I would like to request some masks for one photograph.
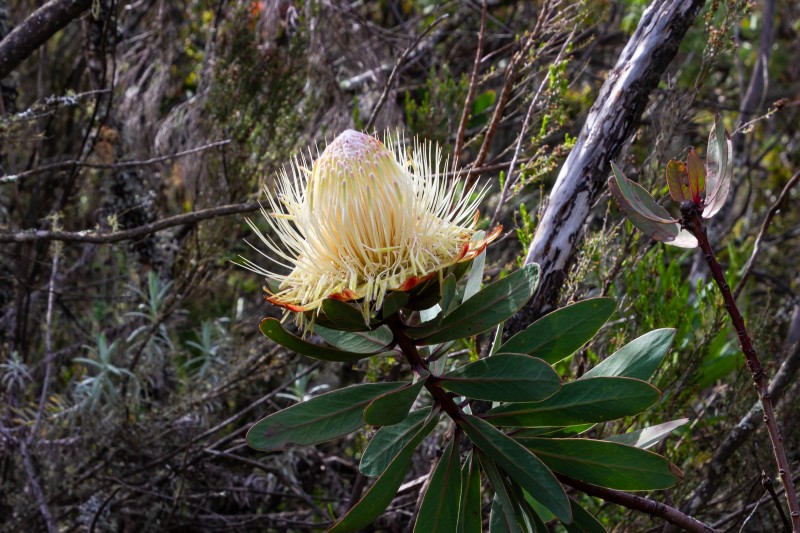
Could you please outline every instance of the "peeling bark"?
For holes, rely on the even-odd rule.
[[[537,293],[528,305],[510,321],[509,330],[517,331],[554,307],[581,238],[583,227],[592,205],[600,196],[610,169],[609,163],[618,153],[637,125],[648,101],[649,95],[676,54],[679,45],[703,4],[702,0],[657,0],[644,12],[637,28],[602,87],[595,103],[592,107],[575,145],[562,168],[551,192],[545,212],[538,226],[526,258],[526,263],[539,263],[543,275]]]

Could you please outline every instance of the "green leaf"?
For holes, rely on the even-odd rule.
[[[509,339],[498,351],[508,353],[522,353],[538,357],[551,364],[570,356],[594,336],[613,313],[615,309],[615,301],[609,298],[591,298],[565,307],[549,313]]]
[[[465,415],[456,421],[473,443],[495,462],[515,481],[525,490],[536,495],[537,499],[560,519],[566,522],[571,522],[571,513],[567,497],[561,485],[550,470],[536,457],[521,445],[482,419],[469,415]]]
[[[613,162],[611,162],[614,181],[625,203],[637,213],[648,220],[664,225],[668,225],[677,224],[677,222],[670,214],[667,210],[657,203],[650,193],[636,183],[628,179],[617,165]]]
[[[467,300],[479,292],[482,285],[484,272],[486,251],[484,250],[479,255],[474,258],[469,276],[468,276],[463,296],[463,301]]]
[[[429,373],[419,378],[415,383],[408,383],[399,389],[388,392],[371,401],[364,411],[363,415],[364,421],[368,424],[376,426],[387,426],[396,424],[402,422],[407,417],[408,413],[418,396],[420,391],[429,377]]]
[[[659,205],[651,195],[642,187],[626,178],[618,167],[612,161],[611,165],[614,175],[608,179],[609,189],[620,209],[635,227],[653,239],[667,243],[678,247],[691,248],[697,247],[697,240],[688,231],[681,229],[677,221],[672,218],[667,210]]]
[[[530,264],[504,278],[491,284],[455,309],[438,323],[427,327],[409,328],[406,333],[413,338],[422,339],[422,344],[432,344],[466,338],[485,331],[513,316],[530,299],[538,283],[539,275],[539,265]]]
[[[502,405],[491,410],[485,416],[486,421],[498,426],[539,427],[561,427],[588,423],[603,422],[637,414],[656,402],[660,396],[659,390],[646,382],[636,379],[616,377],[597,377],[564,384],[558,392],[543,401]]]
[[[556,392],[561,387],[561,380],[551,366],[539,359],[520,354],[507,354],[503,353],[479,360],[456,369],[440,377],[439,385],[443,388],[469,398],[493,401],[515,402],[536,401],[544,399]]]
[[[379,354],[390,349],[393,339],[393,335],[387,326],[381,326],[374,330],[368,331],[354,332],[340,331],[323,327],[319,325],[314,325],[314,332],[330,344],[342,350],[356,354],[364,354],[362,357]]]
[[[544,427],[522,428],[515,429],[509,435],[518,440],[520,437],[534,437],[545,436],[553,438],[564,438],[578,436],[586,432],[595,426],[595,422],[583,424],[563,427]]]
[[[672,421],[630,432],[607,437],[604,440],[615,442],[643,449],[648,449],[656,444],[675,429],[687,423],[689,418],[680,418]]]
[[[626,377],[644,380],[650,380],[672,345],[676,330],[671,328],[664,328],[651,331],[630,342],[583,375],[581,379],[599,377]]]
[[[507,510],[507,506],[502,504],[497,490],[492,502],[489,520],[489,533],[525,533],[520,524],[521,519],[519,519],[514,515],[513,510]]]
[[[426,419],[431,413],[431,408],[413,411],[400,423],[390,426],[381,427],[375,434],[364,451],[359,466],[361,472],[368,477],[376,477],[385,471],[393,457],[411,441],[424,424]]]
[[[260,322],[259,327],[263,334],[275,342],[295,352],[306,356],[325,361],[340,362],[354,362],[364,358],[371,354],[357,353],[352,353],[333,348],[325,347],[312,344],[286,331],[278,320],[273,318],[266,318]]]
[[[479,463],[476,453],[471,453],[462,470],[462,488],[460,509],[457,533],[482,533],[482,514],[481,479]]]
[[[498,352],[502,342],[503,333],[504,329],[504,322],[501,322],[497,327],[494,334],[491,347],[490,355],[494,355]]]
[[[490,532],[507,533],[524,533],[521,526],[524,522],[521,511],[509,490],[509,485],[493,460],[485,454],[479,454],[480,462],[494,492],[494,496],[490,516]]]
[[[430,482],[423,498],[413,532],[425,533],[446,532],[455,532],[457,528],[461,500],[462,482],[459,452],[457,448],[459,438],[456,437],[450,440],[430,478]]]
[[[582,507],[574,500],[570,498],[570,503],[573,516],[573,524],[564,524],[567,533],[606,533],[605,527],[592,515]]]
[[[457,283],[454,275],[445,277],[441,285],[442,294],[442,298],[439,305],[443,311],[443,315],[448,314],[453,308],[457,302],[456,296],[457,290]]]
[[[496,94],[495,90],[489,90],[475,97],[472,107],[471,114],[473,117],[482,113],[488,109],[489,107],[493,105],[496,99]]]
[[[389,391],[403,387],[405,383],[389,382],[391,383],[360,384],[317,396],[312,399],[277,412],[256,423],[247,433],[247,444],[258,450],[271,451],[278,450],[289,444],[309,445],[316,444],[349,434],[364,425],[362,414],[365,406],[375,398]]]
[[[408,293],[403,291],[393,291],[387,295],[383,302],[381,310],[381,315],[384,319],[394,314],[404,307],[408,303],[410,298]]]
[[[328,532],[332,533],[349,532],[358,530],[366,527],[385,510],[396,494],[411,465],[411,459],[416,448],[433,429],[438,421],[438,412],[431,415],[405,445],[388,458],[388,466],[362,497]]]
[[[332,298],[326,298],[322,304],[320,314],[315,317],[315,322],[331,329],[335,329],[343,331],[365,331],[371,328],[365,322],[365,318],[361,311],[352,305],[348,303]]]
[[[671,487],[678,480],[677,469],[661,456],[639,448],[601,440],[579,439],[522,438],[517,441],[531,451],[552,470],[568,477],[596,485],[619,490],[653,490]]]

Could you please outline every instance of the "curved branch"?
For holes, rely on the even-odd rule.
[[[93,0],[50,0],[26,18],[0,42],[0,80],[8,75],[24,60],[54,35],[91,6]]]
[[[555,474],[559,481],[589,495],[638,511],[643,512],[652,516],[657,516],[672,524],[680,527],[687,531],[698,533],[714,533],[716,530],[679,510],[662,503],[646,498],[625,492],[593,485],[564,476],[560,474]]]
[[[0,233],[0,242],[64,241],[69,242],[97,243],[102,244],[112,243],[135,239],[172,227],[186,224],[190,224],[217,217],[255,211],[261,208],[260,202],[253,202],[227,205],[169,217],[152,223],[120,231],[108,233],[86,230],[74,232],[39,230],[27,230],[14,233],[10,232]]]

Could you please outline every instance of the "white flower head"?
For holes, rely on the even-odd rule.
[[[258,251],[273,262],[286,268],[290,273],[279,273],[259,266],[244,257],[241,265],[272,280],[279,288],[273,292],[266,288],[271,303],[295,312],[318,311],[326,298],[360,302],[366,320],[379,308],[389,291],[407,291],[451,265],[476,257],[503,229],[499,226],[484,239],[472,240],[478,218],[477,206],[486,191],[476,192],[475,186],[459,194],[456,185],[445,176],[441,148],[431,143],[413,143],[409,150],[402,139],[394,141],[386,137],[387,146],[374,137],[348,129],[338,136],[313,163],[311,171],[306,168],[305,161],[297,159],[279,175],[277,199],[266,191],[271,214],[261,207],[271,231],[264,235],[249,218],[247,222],[267,248],[267,252]]]

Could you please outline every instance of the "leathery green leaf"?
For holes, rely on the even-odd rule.
[[[626,178],[612,161],[612,167],[614,174],[608,181],[609,189],[620,209],[635,227],[653,239],[679,247],[690,248],[697,247],[697,240],[688,231],[681,229],[677,221],[671,218],[668,212],[656,202],[654,198],[642,187]]]
[[[370,329],[370,326],[366,324],[362,312],[351,304],[332,298],[327,298],[322,303],[321,312],[315,317],[314,321],[326,327],[346,331],[364,331]]]
[[[581,301],[549,313],[509,339],[498,351],[505,353],[522,353],[538,357],[551,364],[570,356],[594,336],[613,313],[615,309],[615,301],[609,298],[594,298]]]
[[[362,413],[366,405],[375,398],[387,392],[401,388],[405,383],[389,382],[391,383],[360,384],[323,394],[312,399],[277,412],[256,423],[247,433],[247,444],[256,449],[267,451],[278,450],[289,444],[308,445],[316,444],[349,434],[364,425]]]
[[[470,273],[467,280],[463,296],[463,301],[467,300],[479,292],[482,284],[484,272],[486,251],[484,249],[473,261]]]
[[[628,179],[617,165],[613,162],[611,162],[614,181],[625,203],[637,213],[651,221],[663,224],[668,224],[678,222],[672,218],[667,210],[658,204],[649,192],[636,183]]]
[[[668,460],[657,454],[638,448],[617,443],[599,440],[582,439],[521,438],[518,442],[531,451],[552,470],[566,476],[595,485],[621,490],[654,490],[667,488],[673,485],[682,475]]]
[[[468,459],[465,463],[462,469],[462,485],[461,500],[457,533],[482,533],[481,492],[481,479],[479,463],[476,453],[471,453]]]
[[[474,416],[466,415],[456,422],[472,441],[526,491],[537,495],[537,500],[561,520],[568,523],[572,521],[568,499],[561,485],[550,470],[528,450],[487,422]]]
[[[508,483],[493,460],[483,453],[479,453],[480,462],[494,492],[493,500],[490,517],[490,533],[523,533],[522,525],[525,521],[521,510],[514,499]]]
[[[659,442],[675,429],[687,423],[689,421],[688,417],[679,419],[634,431],[607,437],[604,440],[615,442],[643,449],[648,449]]]
[[[384,511],[394,497],[411,465],[411,459],[416,448],[433,429],[438,421],[438,412],[432,413],[408,442],[392,456],[387,467],[362,497],[329,531],[333,533],[349,532],[358,530],[366,527]]]
[[[459,440],[457,436],[450,440],[431,476],[429,484],[422,501],[413,532],[424,533],[452,532],[456,531],[459,515],[461,499],[462,482],[458,444]]]
[[[409,383],[398,389],[390,391],[372,400],[364,410],[363,417],[367,424],[378,426],[387,426],[396,424],[401,422],[405,419],[429,376],[429,373],[419,378],[415,383]]]
[[[386,318],[392,315],[404,307],[409,301],[409,296],[407,292],[399,291],[393,291],[387,295],[383,302],[381,310],[381,317]]]
[[[488,330],[512,316],[525,305],[535,291],[539,277],[539,267],[535,264],[530,264],[504,278],[489,285],[474,296],[457,307],[438,323],[425,327],[409,328],[407,333],[413,338],[421,339],[423,344],[435,344],[465,338]]]
[[[362,473],[368,477],[377,477],[385,471],[391,461],[414,437],[423,426],[426,419],[431,415],[431,408],[413,411],[400,423],[390,426],[381,427],[375,434],[363,452],[359,467]]]
[[[520,402],[541,400],[555,393],[561,386],[560,378],[550,365],[539,359],[520,354],[499,353],[458,368],[440,377],[440,385],[445,389],[466,397],[491,401]]]
[[[341,331],[327,328],[319,325],[314,325],[314,332],[330,344],[344,351],[359,354],[364,354],[364,356],[374,355],[388,349],[392,343],[393,335],[387,326],[381,326],[378,328],[370,331],[352,332]]]
[[[586,373],[581,379],[604,376],[609,377],[626,377],[644,380],[650,380],[672,345],[676,330],[672,328],[665,328],[651,331],[635,339],[624,346]]]
[[[279,321],[273,318],[266,318],[258,325],[263,334],[275,342],[297,353],[319,360],[335,362],[354,362],[366,357],[371,354],[359,353],[353,353],[344,351],[334,348],[319,346],[306,341],[292,334],[285,330]]]
[[[617,377],[597,377],[564,384],[558,392],[543,401],[500,405],[484,415],[485,420],[497,426],[526,427],[561,427],[588,423],[603,422],[637,414],[654,404],[660,396],[659,390],[646,382],[636,379]]]
[[[568,533],[606,533],[605,527],[592,515],[582,507],[574,500],[570,498],[570,503],[573,515],[573,524],[563,524]]]

